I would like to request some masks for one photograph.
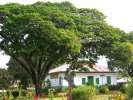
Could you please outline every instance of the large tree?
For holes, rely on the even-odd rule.
[[[61,64],[65,62],[72,62],[76,61],[80,58],[87,58],[90,63],[94,63],[97,59],[99,55],[105,55],[109,56],[109,53],[113,43],[118,41],[122,41],[124,34],[124,32],[120,30],[108,25],[105,21],[105,16],[100,12],[94,9],[80,9],[76,8],[71,4],[67,2],[59,3],[41,3],[39,2],[31,5],[9,4],[0,6],[0,13],[2,13],[2,27],[0,33],[0,37],[1,39],[0,44],[0,48],[5,51],[5,53],[9,55],[21,65],[29,74],[32,78],[34,85],[35,83],[36,95],[40,94],[40,87],[42,82],[45,78],[48,72],[52,67],[56,67],[56,65]]]

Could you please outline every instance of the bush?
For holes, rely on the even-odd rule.
[[[110,89],[108,90],[112,91],[117,90],[121,90],[119,89],[123,86],[119,85],[111,85],[107,87]]]
[[[19,95],[19,91],[12,91],[12,94],[14,98],[17,98]]]
[[[42,94],[48,95],[48,92],[49,88],[45,87],[47,88],[42,88],[41,91]]]
[[[104,85],[100,87],[99,90],[100,93],[105,93],[105,94],[109,92],[109,89],[107,85]]]
[[[22,96],[26,96],[27,92],[26,90],[22,90],[21,93]]]
[[[72,91],[72,99],[75,100],[92,100],[92,98],[96,93],[96,89],[94,87],[90,86],[79,86],[81,87],[74,88]]]
[[[128,100],[133,100],[133,82],[132,82],[127,86],[126,93]]]
[[[11,91],[7,91],[6,94],[8,98],[11,94],[14,98],[15,98],[19,96],[19,91],[18,90],[15,90]],[[27,92],[26,90],[21,90],[21,96],[26,96]]]
[[[64,87],[63,89],[62,87],[62,92],[68,92],[68,87]]]
[[[124,84],[122,87],[121,85],[120,92],[122,93],[126,93],[126,86]]]
[[[54,94],[56,94],[60,92],[63,92],[62,87],[57,87],[55,88],[54,89]]]

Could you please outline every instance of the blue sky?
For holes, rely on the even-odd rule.
[[[132,31],[133,29],[133,10],[132,12],[133,6],[133,0],[0,0],[0,4],[4,4],[12,2],[24,4],[29,4],[34,3],[38,1],[42,1],[47,2],[45,1],[56,2],[69,1],[75,5],[76,7],[83,8],[95,8],[99,10],[107,16],[107,17],[106,21],[109,22],[107,23],[115,27],[120,28],[125,31],[128,32]],[[2,54],[4,53],[0,54],[0,67],[4,68],[8,67],[6,65],[7,61],[8,63],[9,57],[5,55]],[[106,62],[105,58],[102,58],[99,62],[100,65],[106,66]]]

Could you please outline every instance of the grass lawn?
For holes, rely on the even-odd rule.
[[[114,94],[110,93],[112,94],[101,94],[96,95],[92,100],[109,100],[109,97],[111,97],[111,95],[113,96],[113,95],[117,95],[113,93]],[[64,99],[60,97],[56,97],[52,100],[67,100],[65,96]],[[29,99],[21,98],[22,99],[19,98],[14,100],[31,100],[33,99]],[[38,100],[50,100],[47,98],[41,98]],[[0,99],[1,100],[2,100],[1,96]],[[124,100],[124,99],[123,98],[123,100]]]
[[[97,95],[92,99],[95,100],[109,100],[110,95]]]
[[[95,100],[108,100],[108,99],[110,95],[97,95],[92,99]],[[61,97],[57,97],[53,99],[56,100],[68,100],[66,98],[62,99]],[[48,98],[46,99],[42,99],[44,98],[40,99],[41,100],[50,100]]]
[[[108,100],[109,95],[98,95],[96,96],[95,96],[93,100]],[[68,100],[66,98],[62,99],[61,97],[55,97],[54,100]],[[42,99],[38,99],[41,100],[50,100],[47,98],[40,98]],[[26,100],[24,99],[15,99],[18,100]],[[2,100],[2,98],[0,98],[0,100]],[[29,98],[28,100],[30,100]]]

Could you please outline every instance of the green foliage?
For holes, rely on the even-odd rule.
[[[109,67],[113,69],[114,68],[115,68],[119,69],[124,76],[131,76],[132,78],[133,74],[133,67],[132,69],[133,61],[133,44],[129,42],[128,42],[119,43],[121,42],[113,44],[113,47],[111,55],[112,53],[112,59],[110,59],[109,63]]]
[[[21,90],[21,96],[26,96],[27,92],[26,90]]]
[[[17,98],[19,95],[19,91],[12,91],[12,94],[14,98]]]
[[[108,61],[109,68],[113,70],[114,68],[115,70],[115,68],[119,70],[121,75],[124,76],[128,76],[133,77],[133,66],[132,68],[133,64],[133,32],[129,32],[131,33],[126,34],[123,39],[123,41],[119,42],[121,41],[112,44],[113,47],[110,54],[111,55],[110,58],[109,63]]]
[[[45,3],[35,3],[37,4],[30,5],[10,4],[4,5],[0,7],[0,13],[2,13],[5,15],[3,23],[2,22],[3,26],[0,32],[0,37],[2,41],[0,43],[0,49],[4,50],[6,54],[10,55],[14,60],[25,69],[32,78],[34,84],[41,84],[41,82],[46,76],[49,70],[54,66],[62,61],[62,62],[69,58],[73,55],[78,54],[80,51],[81,46],[80,39],[77,35],[76,29],[75,28],[75,24],[73,20],[73,19],[69,16],[73,14],[68,11],[64,10],[63,11],[64,7],[69,8],[66,6],[56,6],[59,4]],[[71,5],[67,3],[68,6],[72,6]],[[35,87],[38,88],[40,87]]]
[[[48,92],[48,94],[49,100],[53,100],[54,98],[54,90],[53,89],[49,89]]]
[[[132,100],[133,98],[133,83],[131,82],[128,86],[126,90],[126,93],[128,100]]]
[[[112,51],[113,51],[116,56],[117,57],[115,57],[119,64],[120,63],[127,63],[125,64],[129,63],[130,64],[133,60],[133,45],[131,43],[127,42],[122,42],[124,43],[119,43],[113,44],[113,48],[114,47]],[[118,55],[116,54],[121,53]]]
[[[0,89],[7,89],[10,84],[10,82],[12,78],[12,77],[6,69],[0,69]]]
[[[49,89],[51,88],[44,87],[46,88],[42,88],[41,91],[42,94],[48,95]]]
[[[126,93],[126,89],[127,89],[125,85],[122,85],[120,89],[121,93]]]
[[[8,69],[7,70],[10,75],[11,75],[13,80],[20,80],[21,81],[20,85],[21,84],[23,89],[26,89],[27,85],[28,86],[30,79],[31,81],[31,76],[26,72],[24,68],[19,65],[13,58],[10,58],[10,59],[7,65],[8,65]]]
[[[116,84],[118,85],[109,85],[108,87],[110,91],[117,91],[121,89],[119,88],[121,88],[125,85]]]
[[[7,88],[8,86],[8,84],[6,80],[2,79],[0,81],[0,88],[2,89],[3,88]]]
[[[133,43],[133,32],[132,31],[127,34],[127,38],[128,42],[129,42]]]
[[[96,91],[94,87],[88,86],[79,86],[81,87],[74,88],[72,91],[72,99],[75,100],[92,100],[92,98],[96,93]]]
[[[38,87],[44,79],[51,68],[61,64],[65,62],[71,63],[79,58],[87,58],[90,63],[95,63],[100,55],[105,55],[108,59],[112,55],[110,55],[112,44],[116,42],[123,41],[124,32],[107,24],[105,20],[105,16],[102,13],[95,9],[83,9],[85,8],[80,9],[75,7],[68,2],[58,3],[49,3],[37,2],[37,3],[30,5],[12,4],[8,4],[0,6],[0,13],[4,13],[4,19],[2,23],[3,25],[0,32],[0,49],[5,51],[4,52],[9,55],[19,63],[28,73],[31,76],[36,89],[41,87]]]
[[[99,90],[100,93],[105,93],[106,95],[109,91],[109,89],[107,85],[104,85],[100,87]]]
[[[10,90],[6,92],[9,92],[7,93],[8,97],[9,100],[13,100],[14,98],[11,91]]]

